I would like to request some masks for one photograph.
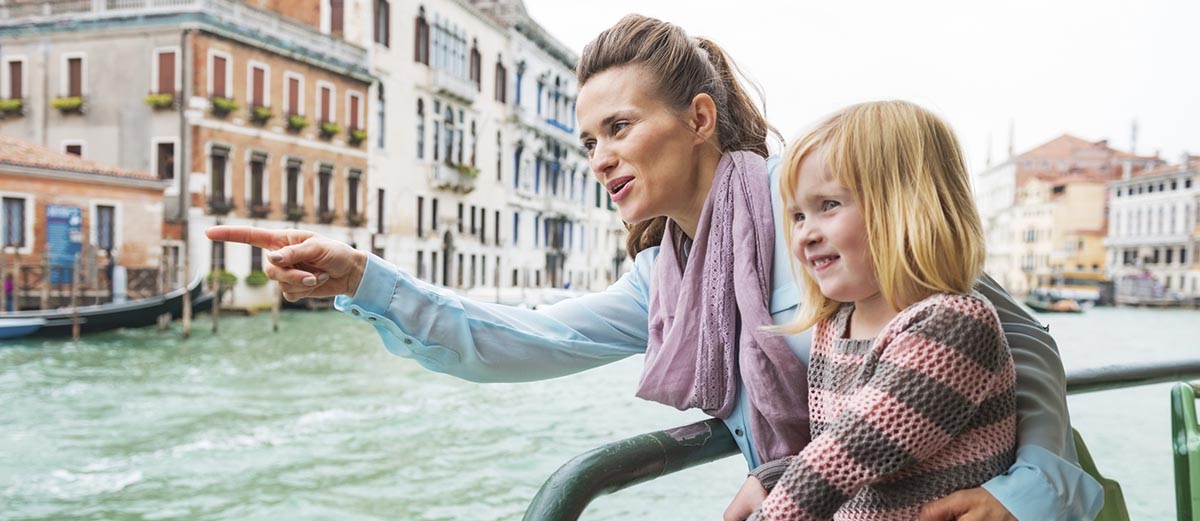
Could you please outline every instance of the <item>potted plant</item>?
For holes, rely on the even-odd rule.
[[[360,144],[366,140],[368,136],[366,130],[357,129],[353,129],[349,131],[349,144],[356,146]]]
[[[208,202],[209,209],[212,214],[221,215],[227,214],[235,208],[232,199],[226,198],[210,198]]]
[[[212,270],[207,277],[207,282],[211,285],[218,281],[219,281],[222,288],[231,288],[238,282],[238,277],[230,272],[223,270]]]
[[[270,206],[261,202],[256,203],[251,203],[249,210],[251,217],[256,218],[264,218],[268,216],[270,212]]]
[[[343,128],[335,123],[329,122],[323,122],[320,126],[320,136],[327,139],[341,132]]]
[[[465,178],[469,179],[473,179],[477,177],[480,172],[479,168],[466,164],[456,164],[455,166],[459,173]]]
[[[65,114],[68,113],[82,113],[84,109],[84,102],[82,97],[76,96],[69,96],[67,97],[61,97],[51,100],[50,104],[52,108],[56,109]]]
[[[303,207],[297,206],[287,206],[285,213],[286,219],[290,221],[297,222],[303,219],[307,215]]]
[[[336,219],[337,215],[336,211],[332,210],[323,210],[318,212],[318,218],[319,222],[323,224],[327,224],[331,223]]]
[[[156,110],[163,110],[173,108],[175,103],[175,96],[171,93],[149,93],[145,99],[145,104]]]
[[[347,221],[351,226],[355,227],[359,227],[365,224],[367,220],[366,216],[364,214],[355,212],[357,213],[349,213],[347,216]]]
[[[211,100],[212,110],[213,114],[219,117],[224,117],[233,112],[239,109],[239,104],[231,98],[229,98],[214,96]]]
[[[247,286],[252,287],[261,287],[266,285],[270,280],[263,270],[253,270],[243,279]]]
[[[11,98],[9,99],[0,99],[0,115],[5,116],[16,116],[23,115],[24,111],[24,100],[20,98]]]
[[[309,125],[309,120],[304,116],[296,114],[290,114],[287,119],[287,124],[288,130],[295,132],[299,132]]]
[[[271,107],[262,106],[255,106],[251,112],[251,121],[259,125],[264,125],[274,116],[270,108]]]

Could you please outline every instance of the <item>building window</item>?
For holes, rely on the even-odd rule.
[[[497,151],[496,158],[496,179],[498,182],[501,181],[501,160],[503,152],[502,149],[502,136],[500,131],[497,131],[496,136]]]
[[[231,62],[228,57],[214,54],[210,54],[209,81],[209,87],[210,97],[229,98],[230,83],[232,74],[230,72]]]
[[[210,195],[214,202],[224,204],[228,199],[226,189],[226,182],[227,164],[230,151],[228,148],[220,146],[212,146],[210,154],[210,169],[209,173],[210,185]]]
[[[360,198],[361,180],[362,172],[359,170],[350,170],[347,179],[348,195],[347,214],[351,216],[358,216],[360,213]]]
[[[384,234],[384,218],[386,205],[385,204],[385,190],[381,188],[377,190],[377,212],[376,233],[380,234]]]
[[[8,88],[3,93],[2,97],[9,99],[20,99],[24,98],[24,81],[23,68],[24,62],[19,60],[7,61],[7,74],[8,72],[7,82],[3,85]]]
[[[417,206],[416,204],[417,217],[416,224],[417,228],[416,233],[419,238],[424,237],[424,219],[423,217],[424,213],[423,209],[424,205],[424,197],[420,196],[417,196]]]
[[[350,130],[362,130],[360,112],[362,104],[362,95],[356,92],[348,92],[347,95],[348,114],[347,116]]]
[[[285,73],[286,88],[285,95],[286,108],[288,116],[304,114],[303,93],[303,81],[301,77],[293,73]]]
[[[317,209],[319,214],[326,214],[332,210],[330,203],[330,190],[332,186],[333,170],[333,166],[326,164],[321,164],[318,169],[318,192]]]
[[[333,105],[334,93],[333,87],[326,85],[318,85],[318,101],[319,105],[318,114],[320,118],[320,123],[330,123],[334,122],[335,114]]]
[[[429,65],[429,25],[426,20],[424,7],[419,8],[419,14],[414,23],[415,27],[414,32],[415,41],[414,46],[414,58],[415,62]]]
[[[116,244],[115,237],[115,209],[113,206],[101,205],[95,206],[96,216],[95,230],[96,232],[96,245],[99,250],[105,252],[110,256]]]
[[[478,44],[476,39],[473,43],[470,55],[469,76],[470,81],[476,85],[477,92],[481,92],[482,87],[481,70],[481,54],[478,49]]]
[[[425,127],[424,104],[422,99],[417,99],[417,159],[424,159]]]
[[[340,37],[344,34],[344,0],[329,0],[330,18],[330,33],[335,36]]]
[[[438,202],[437,198],[431,198],[431,230],[438,230]]]
[[[66,75],[65,95],[68,97],[82,97],[85,80],[84,58],[81,56],[75,56],[66,58]]]
[[[252,212],[262,212],[266,209],[260,207],[265,206],[264,200],[265,178],[264,172],[267,160],[267,155],[260,153],[253,153],[249,164],[250,176],[250,198],[249,205]]]
[[[383,83],[377,84],[377,125],[375,131],[377,138],[377,144],[378,148],[382,149],[386,148],[385,133],[385,93]]]
[[[169,51],[160,51],[156,53],[156,67],[157,71],[156,78],[155,92],[161,94],[169,94],[174,95],[176,92],[176,53],[173,49]]]
[[[84,152],[83,149],[83,144],[78,142],[73,143],[64,143],[64,152],[68,154],[83,157]]]
[[[464,226],[464,205],[461,201],[457,205],[457,229],[458,233],[462,234]]]
[[[431,260],[430,265],[430,282],[433,284],[437,284],[438,278],[438,254],[436,251],[432,251],[430,256]]]
[[[424,251],[418,250],[416,253],[416,275],[418,279],[425,279]]]
[[[26,199],[16,197],[5,197],[2,199],[3,207],[3,246],[22,248],[26,246]]]
[[[286,205],[288,212],[294,214],[299,211],[301,204],[300,196],[301,194],[300,189],[302,166],[302,162],[295,159],[291,159],[287,161],[286,172]]]
[[[448,165],[453,165],[454,135],[454,117],[453,110],[447,105],[442,126],[443,136],[445,147],[444,161]]]
[[[513,216],[513,246],[518,245],[519,233],[519,219],[520,215],[518,211],[514,211]]]
[[[251,64],[250,68],[249,89],[249,105],[251,109],[261,107],[269,107],[269,102],[267,97],[269,92],[268,73],[265,67]]]
[[[390,2],[387,0],[375,0],[375,7],[374,42],[390,48]]]
[[[500,211],[496,210],[494,213],[494,237],[493,239],[496,246],[500,246],[500,236],[499,232],[500,226]]]
[[[498,60],[495,66],[495,100],[501,103],[506,103],[507,96],[506,92],[507,82],[507,70],[500,60]]]
[[[262,252],[262,248],[251,246],[250,272],[259,271],[263,271]]]
[[[175,143],[171,142],[158,142],[155,148],[156,154],[155,160],[156,168],[159,179],[174,179],[175,175]]]
[[[473,119],[470,126],[470,159],[469,164],[472,166],[477,166],[476,160],[477,144],[476,122]]]

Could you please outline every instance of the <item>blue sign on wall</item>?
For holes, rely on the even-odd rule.
[[[68,284],[72,282],[73,268],[76,257],[81,252],[82,234],[82,212],[80,207],[56,205],[46,205],[47,239],[51,272],[51,284]]]

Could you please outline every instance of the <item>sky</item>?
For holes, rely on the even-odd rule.
[[[1131,151],[1133,122],[1137,124],[1136,152],[1176,162],[1185,150],[1200,156],[1200,0],[909,1],[609,0],[588,3],[571,0],[523,0],[530,15],[579,55],[587,42],[628,13],[638,13],[676,23],[692,35],[707,36],[722,46],[765,93],[767,118],[791,141],[822,117],[846,105],[868,100],[903,99],[919,103],[946,118],[958,133],[973,172],[985,167],[990,155],[993,164],[1007,158],[1010,139],[1017,155],[1065,133],[1089,140],[1107,139],[1116,149]]]

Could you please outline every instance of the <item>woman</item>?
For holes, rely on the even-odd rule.
[[[427,368],[475,381],[530,381],[568,374],[646,352],[645,370],[637,395],[683,409],[697,407],[725,421],[751,468],[800,451],[808,441],[806,368],[810,336],[775,337],[762,332],[762,327],[792,319],[799,299],[789,272],[776,178],[766,166],[768,124],[736,79],[735,68],[713,41],[689,37],[677,26],[631,14],[586,46],[578,68],[577,117],[594,176],[608,189],[630,229],[626,250],[635,258],[633,270],[603,292],[576,298],[536,311],[475,302],[418,280],[380,259],[309,232],[219,226],[208,231],[210,239],[248,243],[270,250],[267,274],[279,282],[286,299],[336,295],[339,309],[373,323],[390,352],[416,360]],[[958,493],[928,506],[927,519],[948,519],[964,514],[979,519],[1080,519],[1099,510],[1099,486],[1077,468],[1067,419],[1061,363],[1049,336],[989,279],[978,288],[999,308],[1017,368],[1020,448],[1016,465],[981,488]],[[751,477],[737,501],[761,499],[762,487]],[[734,502],[726,516],[736,519],[750,513]]]

